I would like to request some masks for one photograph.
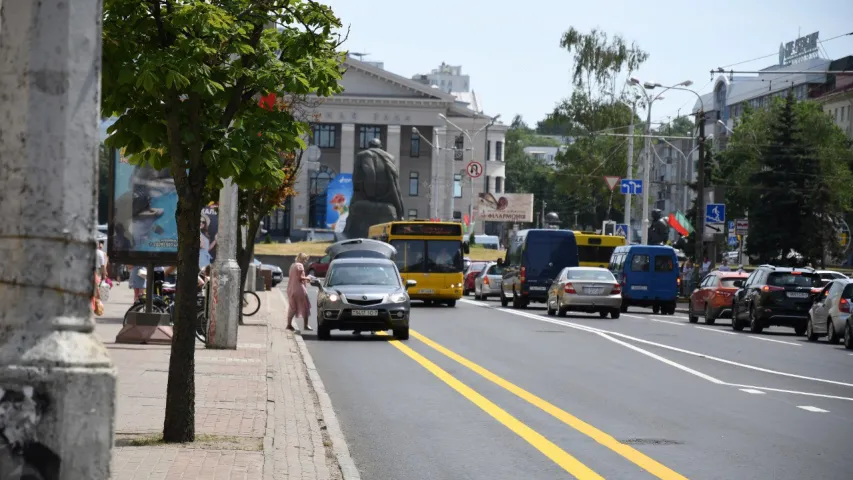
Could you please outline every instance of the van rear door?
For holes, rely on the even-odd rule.
[[[532,231],[528,233],[525,247],[523,264],[528,285],[531,291],[547,291],[553,280],[563,268],[568,267],[578,266],[578,252],[576,242],[572,233],[564,231]]]

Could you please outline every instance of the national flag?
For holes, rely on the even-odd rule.
[[[679,233],[683,236],[687,236],[695,230],[684,214],[680,211],[677,211],[669,214],[668,221],[669,225]]]

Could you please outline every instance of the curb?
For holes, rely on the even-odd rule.
[[[346,441],[335,413],[329,396],[306,345],[301,335],[293,335],[299,349],[300,355],[307,370],[309,383],[318,398],[322,417],[326,427],[326,431],[332,443],[332,450],[341,472],[343,480],[361,480],[360,475],[350,454]],[[276,289],[282,297],[287,300],[281,289]]]

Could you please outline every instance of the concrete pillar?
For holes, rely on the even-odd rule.
[[[97,169],[101,59],[101,2],[97,0],[76,0],[72,7],[67,0],[4,0],[0,12],[0,379],[0,395],[5,413],[0,419],[0,445],[4,453],[0,462],[0,477],[9,479],[22,464],[41,471],[41,478],[107,480],[110,476],[110,450],[113,443],[116,375],[107,351],[95,334],[90,301],[94,290]]]
[[[217,254],[212,270],[211,300],[207,347],[219,349],[237,349],[237,330],[239,319],[239,314],[242,304],[240,296],[240,282],[241,272],[236,257],[236,236],[238,225],[238,188],[230,178],[224,180],[219,199],[219,225],[217,237]]]
[[[355,136],[355,124],[347,123],[341,125],[341,139],[340,162],[340,173],[352,173],[353,171],[354,161],[356,149]]]
[[[400,159],[400,147],[401,139],[400,137],[401,129],[400,125],[387,125],[387,145],[384,146],[386,151],[393,156],[395,165],[399,173],[401,164]],[[403,180],[401,176],[401,184]]]

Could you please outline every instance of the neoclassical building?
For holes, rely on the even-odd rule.
[[[341,83],[345,91],[336,96],[318,101],[310,144],[319,147],[320,157],[315,163],[304,160],[296,188],[298,193],[287,207],[266,218],[265,227],[273,237],[305,238],[310,231],[325,230],[326,187],[338,173],[352,173],[355,156],[374,138],[380,138],[385,149],[394,156],[399,171],[400,187],[407,218],[461,219],[467,214],[476,221],[476,200],[480,192],[503,193],[505,185],[504,142],[507,127],[450,94],[350,57],[345,63],[347,69]],[[483,164],[484,172],[477,178],[469,178],[465,168],[472,160]],[[499,226],[476,222],[476,232],[494,232]]]

